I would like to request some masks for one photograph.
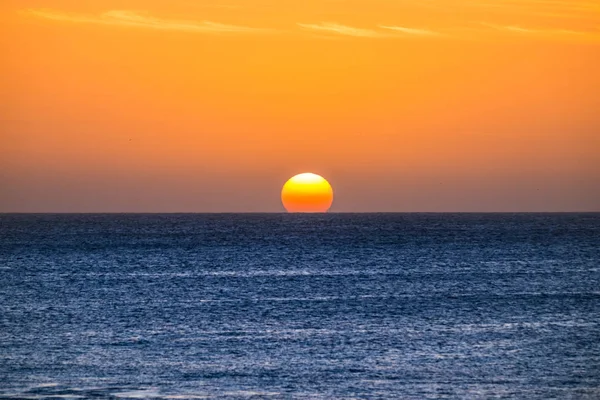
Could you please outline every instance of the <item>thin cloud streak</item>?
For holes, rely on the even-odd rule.
[[[128,10],[113,10],[97,15],[74,14],[57,11],[41,9],[29,9],[22,12],[25,14],[40,18],[57,21],[62,21],[76,23],[109,25],[114,26],[133,27],[160,30],[199,33],[255,33],[268,32],[268,30],[241,26],[224,24],[210,21],[195,21],[171,20],[158,18]]]
[[[439,36],[442,34],[435,31],[423,29],[411,28],[399,26],[385,26],[381,25],[380,28],[394,31],[399,32],[410,35],[419,36]]]
[[[572,36],[583,36],[591,34],[586,32],[563,29],[539,29],[525,28],[520,26],[512,25],[498,25],[487,23],[481,23],[483,25],[498,31],[505,31],[513,33],[522,34],[534,35],[551,36],[563,35]]]
[[[337,23],[304,24],[298,22],[298,26],[302,27],[302,28],[316,31],[332,33],[349,36],[358,37],[369,37],[371,38],[383,37],[387,36],[382,33],[369,29],[357,28],[339,24]]]
[[[502,25],[483,22],[475,22],[479,27],[469,28],[465,27],[447,28],[445,32],[419,28],[414,28],[398,25],[379,25],[373,29],[352,27],[335,22],[321,22],[314,24],[298,23],[297,26],[303,29],[305,34],[315,34],[322,38],[341,38],[346,37],[369,38],[409,38],[442,37],[459,39],[465,37],[457,32],[464,31],[510,35],[520,35],[524,37],[552,39],[559,40],[576,40],[596,42],[600,41],[600,31],[580,31],[565,29],[552,29],[524,27],[519,25]],[[44,9],[26,9],[19,13],[32,17],[55,21],[84,24],[91,24],[168,31],[208,34],[235,34],[292,33],[294,30],[286,31],[225,24],[211,21],[176,20],[159,18],[144,13],[127,10],[113,10],[98,14],[82,14]]]

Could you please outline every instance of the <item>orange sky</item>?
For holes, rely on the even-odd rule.
[[[315,172],[327,178],[335,189],[334,211],[600,211],[600,3],[596,1],[535,0],[308,0],[304,1],[278,0],[10,0],[0,2],[0,212],[150,212],[283,211],[279,195],[284,181],[300,172]]]

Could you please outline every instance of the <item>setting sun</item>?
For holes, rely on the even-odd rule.
[[[320,176],[312,173],[303,173],[290,178],[283,187],[281,194],[281,199],[284,206],[288,212],[327,212],[331,206],[333,199],[333,191],[331,186],[327,180]]]

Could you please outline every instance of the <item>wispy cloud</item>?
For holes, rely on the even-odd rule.
[[[382,33],[374,30],[368,29],[359,28],[343,25],[336,23],[325,22],[318,24],[304,24],[300,23],[297,25],[303,28],[316,31],[356,37],[368,37],[373,38],[386,36]]]
[[[514,24],[510,25],[495,24],[484,22],[472,22],[465,26],[458,23],[456,27],[437,30],[409,27],[398,25],[380,25],[373,28],[360,28],[333,22],[310,23],[297,23],[306,33],[329,39],[348,37],[367,38],[409,38],[442,37],[450,39],[470,39],[481,35],[488,38],[501,35],[518,35],[524,38],[528,37],[549,40],[558,40],[594,42],[600,42],[600,25],[598,30],[577,30],[522,26]],[[159,18],[146,13],[127,10],[112,10],[97,14],[84,14],[45,9],[27,9],[20,12],[27,16],[49,20],[72,23],[114,26],[169,31],[211,34],[241,34],[286,33],[282,31],[227,24],[204,20],[182,20]],[[582,8],[586,4],[579,3]],[[286,32],[293,33],[293,29]]]
[[[25,14],[40,18],[57,21],[62,21],[74,23],[110,25],[116,26],[133,27],[158,30],[187,32],[198,33],[259,33],[269,31],[267,30],[235,25],[231,25],[208,21],[193,21],[162,19],[138,12],[125,10],[112,10],[96,15],[76,14],[44,9],[29,9],[22,12]]]
[[[385,26],[381,25],[380,28],[394,31],[409,35],[420,36],[438,36],[442,34],[432,30],[412,28],[399,26]]]
[[[590,33],[586,32],[563,29],[542,29],[526,28],[521,26],[513,25],[499,25],[487,23],[482,23],[482,25],[497,31],[501,31],[513,33],[518,34],[530,35],[547,36],[583,36]]]

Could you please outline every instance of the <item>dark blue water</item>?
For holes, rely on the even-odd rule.
[[[600,214],[423,214],[231,215],[0,215],[0,398],[365,398],[445,398],[600,399]]]

